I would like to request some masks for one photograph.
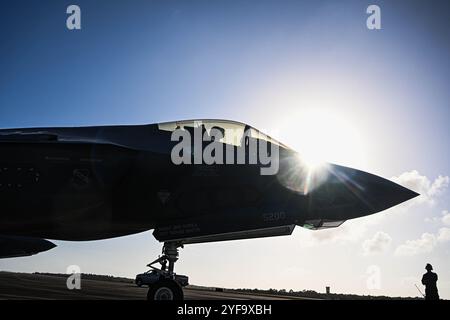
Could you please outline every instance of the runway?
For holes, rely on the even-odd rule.
[[[67,277],[42,275],[22,273],[0,272],[0,299],[29,300],[27,299],[62,300],[146,300],[147,287],[138,287],[132,283],[110,281],[81,279],[81,290],[69,290],[66,285]],[[185,300],[288,300],[293,299],[290,297],[248,294],[231,292],[217,292],[213,290],[192,288],[184,288]]]

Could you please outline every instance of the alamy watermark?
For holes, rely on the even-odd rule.
[[[375,265],[372,265],[367,268],[366,273],[367,274],[366,283],[367,289],[372,290],[377,290],[381,289],[381,270],[379,266]]]
[[[67,278],[66,283],[66,285],[69,290],[75,290],[73,289],[80,290],[81,288],[81,268],[77,265],[71,265],[67,267],[66,273],[71,275]]]
[[[72,30],[80,30],[81,28],[81,10],[79,6],[77,5],[69,5],[66,10],[66,13],[70,15],[66,18],[66,25],[67,29]]]
[[[67,29],[72,30],[81,30],[81,10],[80,5],[72,4],[67,7],[66,12],[69,15],[66,20],[66,25]],[[366,25],[369,30],[381,30],[381,10],[378,5],[372,4],[367,7],[366,12],[369,16],[366,21]]]
[[[188,129],[182,128],[178,128],[173,131],[171,135],[171,141],[179,142],[172,148],[171,155],[171,160],[175,165],[188,164],[205,164],[209,165],[218,164],[243,164],[260,165],[260,175],[273,175],[277,174],[279,167],[279,145],[262,134],[251,128],[245,130],[239,129],[212,127],[207,131],[200,121],[195,126]]]
[[[366,10],[366,14],[370,14],[366,21],[366,25],[369,30],[380,30],[381,28],[381,10],[379,6],[377,5],[369,5]]]

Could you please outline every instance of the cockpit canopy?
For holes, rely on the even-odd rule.
[[[289,148],[287,146],[269,136],[250,126],[239,122],[227,120],[198,119],[200,120],[188,120],[172,122],[160,123],[157,125],[159,130],[172,132],[178,129],[190,130],[192,128],[197,128],[203,126],[209,135],[212,129],[216,129],[220,131],[223,137],[220,141],[224,143],[239,146],[241,145],[242,139],[245,133],[252,138],[265,140],[269,142],[285,148]]]

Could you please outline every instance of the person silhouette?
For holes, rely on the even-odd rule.
[[[436,282],[437,284],[438,277],[436,273],[432,272],[433,268],[431,264],[428,263],[425,268],[428,272],[424,274],[422,278],[422,283],[425,287],[425,299],[428,300],[439,300],[438,290],[437,287]]]

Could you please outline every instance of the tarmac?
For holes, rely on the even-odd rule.
[[[6,272],[0,272],[0,299],[25,300],[102,300],[145,300],[148,289],[146,286],[138,287],[134,284],[125,282],[102,280],[81,279],[81,288],[77,289],[69,290],[66,284],[67,278],[59,276]],[[215,291],[212,287],[211,289],[194,288],[189,286],[184,289],[185,300],[291,300],[292,297],[275,296],[271,295],[250,294],[226,291],[222,292]]]

